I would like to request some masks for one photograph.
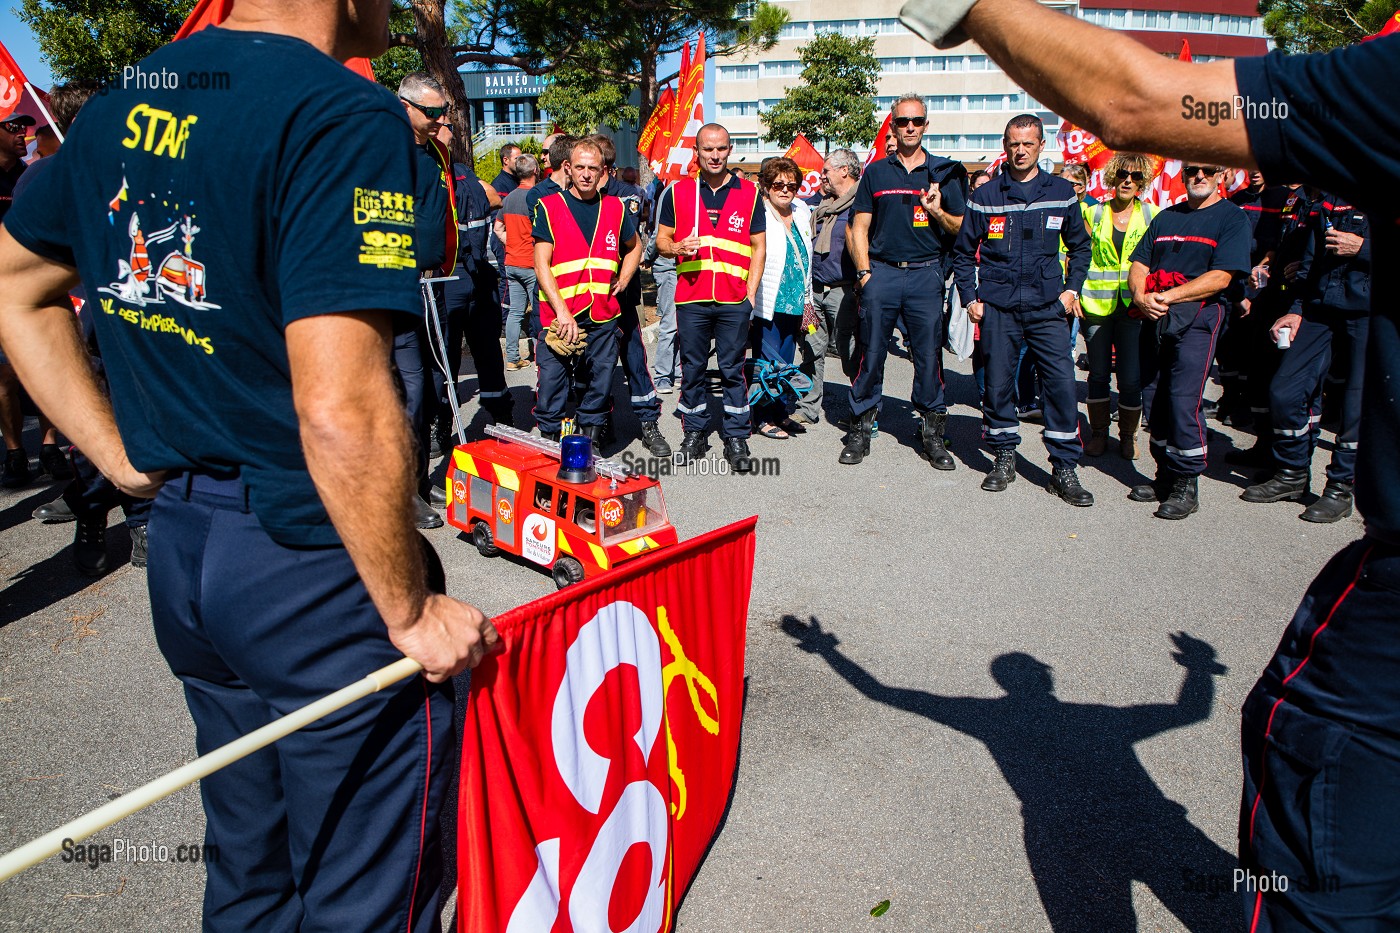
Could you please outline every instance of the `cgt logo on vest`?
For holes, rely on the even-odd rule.
[[[1006,221],[1005,216],[993,216],[989,220],[987,239],[1000,239],[1005,237]]]
[[[606,236],[605,241],[608,248],[614,250],[618,248],[618,238],[616,233],[612,231],[609,231]]]
[[[738,233],[742,229],[744,222],[743,218],[738,212],[734,212],[729,215],[727,222],[730,231]]]

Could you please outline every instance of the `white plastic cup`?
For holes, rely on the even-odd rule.
[[[1288,349],[1291,345],[1291,327],[1285,326],[1279,329],[1276,341],[1276,347],[1281,350]]]

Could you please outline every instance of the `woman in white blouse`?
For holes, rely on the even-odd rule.
[[[812,302],[811,213],[809,206],[796,198],[803,176],[795,162],[787,158],[766,159],[758,175],[767,215],[767,254],[755,305],[751,333],[754,358],[787,365],[793,363],[805,312]],[[772,439],[786,439],[805,430],[790,418],[785,402],[768,398],[755,406],[753,412],[756,433]]]

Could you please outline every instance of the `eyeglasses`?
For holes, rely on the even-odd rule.
[[[27,125],[20,121],[8,121],[0,124],[0,128],[7,132],[15,135],[19,135],[23,133]]]
[[[1188,178],[1192,178],[1199,174],[1203,174],[1208,176],[1216,174],[1221,170],[1215,167],[1192,165],[1183,166],[1183,177]]]
[[[781,192],[787,191],[796,192],[800,189],[800,184],[793,182],[774,182],[769,185],[769,190]]]
[[[1117,182],[1122,182],[1130,179],[1137,184],[1141,184],[1145,179],[1145,173],[1137,171],[1117,170],[1115,177]]]
[[[925,126],[927,122],[927,118],[922,116],[915,117],[907,116],[894,117],[892,121],[896,127],[903,128],[911,124],[916,127],[921,127]]]
[[[422,105],[409,99],[404,97],[399,97],[403,102],[407,103],[422,113],[431,120],[438,120],[446,114],[450,112],[450,105],[446,105],[435,107]]]

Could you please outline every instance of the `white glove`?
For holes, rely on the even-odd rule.
[[[899,18],[907,27],[937,48],[949,49],[970,40],[959,26],[977,0],[909,0],[900,11]]]

